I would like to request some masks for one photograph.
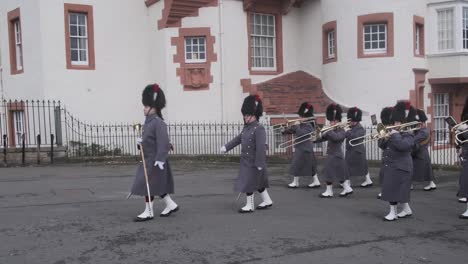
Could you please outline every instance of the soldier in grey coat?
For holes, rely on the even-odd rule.
[[[412,215],[412,211],[409,205],[413,167],[411,153],[414,143],[414,136],[412,132],[400,132],[395,129],[390,129],[387,135],[388,141],[386,144],[386,151],[383,160],[383,173],[382,196],[382,200],[386,201],[390,203],[390,213],[383,218],[387,221],[392,221]],[[415,114],[415,110],[408,104],[404,102],[398,102],[392,113],[392,120],[395,125],[399,125],[403,123],[413,121]],[[402,211],[397,214],[397,207],[398,203],[402,204]]]
[[[234,191],[241,193],[246,193],[246,205],[238,211],[241,213],[249,213],[254,211],[254,192],[258,191],[263,201],[255,208],[260,210],[270,208],[273,203],[268,193],[267,188],[269,187],[266,160],[266,133],[265,129],[258,121],[263,112],[262,103],[258,95],[251,95],[245,98],[241,109],[244,119],[245,124],[241,133],[220,149],[224,153],[241,144],[240,170],[237,178],[235,182]]]
[[[334,182],[342,183],[344,195],[340,196],[347,196],[353,192],[351,188],[345,180],[349,179],[349,172],[344,157],[343,148],[343,143],[345,139],[346,133],[342,127],[339,126],[319,135],[320,139],[315,142],[328,141],[327,146],[327,157],[325,161],[323,173],[326,183],[326,191],[319,196],[323,198],[329,198],[333,197],[333,189],[332,187]],[[342,118],[342,110],[339,104],[330,104],[326,110],[326,117],[330,122],[330,126],[338,125]]]
[[[412,154],[413,162],[413,182],[429,182],[429,184],[423,188],[426,191],[436,190],[436,186],[434,182],[434,177],[432,169],[431,160],[429,153],[428,148],[430,141],[430,132],[426,125],[427,117],[423,110],[417,109],[416,112],[416,120],[421,122],[420,129],[415,132],[414,143]]]
[[[131,189],[131,194],[145,196],[146,203],[146,207],[144,212],[134,219],[138,222],[153,219],[153,203],[154,195],[160,196],[164,201],[166,206],[159,216],[166,217],[179,209],[178,205],[172,200],[169,194],[174,193],[174,183],[172,174],[168,159],[168,153],[171,147],[166,125],[162,117],[161,111],[165,106],[166,102],[164,93],[157,84],[149,85],[144,89],[142,97],[142,102],[144,106],[144,113],[146,117],[142,133],[142,138],[138,139],[137,144],[142,146],[148,178],[150,193],[149,198],[147,188],[143,165],[140,165],[137,170],[136,176]]]
[[[370,177],[368,169],[368,165],[366,155],[366,148],[364,144],[355,145],[351,146],[350,141],[357,138],[361,138],[366,135],[366,131],[360,123],[362,119],[362,111],[356,107],[348,108],[347,117],[350,122],[350,129],[346,133],[346,153],[345,158],[349,171],[350,177],[365,177],[365,181],[361,185],[361,187],[367,187],[372,186],[373,183]],[[352,144],[357,144],[363,141],[361,140],[354,140]],[[347,180],[349,185],[351,185],[350,180]]]
[[[388,156],[387,146],[387,142],[388,142],[387,138],[379,138],[378,141],[378,145],[381,150],[382,148],[382,161],[379,173],[379,182],[382,187],[383,181],[383,176],[384,166],[384,157]],[[383,108],[380,115],[381,121],[384,126],[389,126],[393,124],[393,122],[391,122],[391,115],[393,111],[393,107],[387,107]],[[381,192],[380,192],[377,197],[379,200],[381,197]]]
[[[468,142],[462,143],[457,141],[457,147],[459,150],[459,154],[462,166],[462,169],[460,173],[459,180],[459,190],[457,195],[460,199],[468,197]],[[468,140],[468,126],[466,123],[458,126],[455,133],[460,133],[458,137],[461,141]],[[465,103],[462,113],[461,118],[461,122],[464,122],[468,120],[468,98],[467,96]],[[465,199],[466,207],[466,211],[458,217],[461,219],[468,219],[468,204]]]
[[[295,141],[294,149],[295,149],[290,167],[289,172],[293,177],[293,181],[287,186],[290,188],[299,188],[299,177],[312,177],[312,182],[307,186],[310,188],[317,188],[321,186],[316,172],[317,165],[313,147],[313,143],[311,139],[315,131],[315,125],[313,121],[308,120],[304,122],[297,121],[291,128],[287,129],[282,133],[287,134],[291,134],[295,135]],[[303,102],[298,111],[298,115],[303,118],[313,118],[313,106],[307,102]]]

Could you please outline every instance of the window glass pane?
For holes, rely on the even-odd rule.
[[[84,14],[80,14],[78,17],[78,22],[80,25],[84,25],[86,24],[85,20],[86,22],[86,16]]]
[[[87,59],[86,50],[80,50],[80,60],[83,61],[87,61]]]
[[[70,23],[71,24],[77,24],[77,16],[75,14],[71,14],[69,15]]]
[[[200,59],[204,60],[205,58],[205,53],[200,53]]]
[[[78,31],[76,26],[70,26],[70,35],[73,36],[77,36],[77,33]]]
[[[71,50],[71,60],[74,61],[78,61],[78,50]]]
[[[364,33],[370,33],[370,26],[365,26],[364,29]]]
[[[79,26],[78,31],[79,36],[84,36],[88,35],[86,33],[86,27],[84,26]]]
[[[379,48],[384,49],[385,47],[385,42],[381,42],[383,41],[379,42]]]
[[[365,49],[370,49],[370,42],[366,42],[365,45]]]
[[[78,48],[78,39],[74,38],[71,38],[70,40],[71,48],[74,49]]]
[[[371,47],[372,45],[372,49],[377,49],[378,47],[378,42],[372,42]]]

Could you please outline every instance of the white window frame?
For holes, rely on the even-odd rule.
[[[328,54],[328,58],[331,59],[335,58],[336,57],[336,53],[335,36],[335,30],[332,30],[327,33],[327,38],[328,48],[327,46]]]
[[[70,60],[72,65],[78,65],[85,66],[89,65],[89,50],[88,27],[88,15],[87,13],[75,12],[68,12],[69,24],[68,26],[69,28],[70,50]],[[80,47],[80,41],[78,41],[77,46],[77,48],[72,48],[72,45],[73,39],[82,39],[86,40],[84,42],[86,46],[85,48]],[[73,60],[72,52],[73,50],[77,50],[78,52],[78,56],[79,60]],[[85,35],[81,36],[80,37],[78,28],[84,26],[85,30]],[[72,32],[71,27],[76,25],[77,29],[77,34],[76,36],[72,36]],[[85,50],[86,58],[86,60],[81,60],[80,57],[80,51],[82,51]],[[72,25],[71,20],[72,15],[76,15],[77,17],[77,23]],[[79,24],[79,16],[84,16],[85,18],[84,25]]]
[[[16,55],[16,70],[19,71],[23,69],[23,63],[22,44],[22,36],[20,19],[19,18],[13,21],[14,32],[14,36]]]
[[[444,119],[450,115],[450,101],[449,93],[436,93],[432,96],[434,96],[433,112],[434,114],[434,142],[437,144],[445,144],[449,142],[450,136],[448,125],[446,123]],[[439,115],[443,110],[445,115]],[[436,98],[440,96],[444,98]]]
[[[468,51],[468,6],[463,6],[462,9],[462,49],[466,51],[467,49]],[[463,35],[464,33],[464,37]]]
[[[206,36],[186,36],[184,39],[185,58],[185,62],[188,63],[205,63],[207,60],[207,42]],[[188,40],[190,40],[190,51],[188,51],[187,39]],[[204,59],[200,59],[200,54],[204,54]],[[203,39],[203,45],[199,44],[201,39]],[[197,51],[194,51],[193,47],[197,47]],[[188,56],[190,53],[192,58],[189,59]],[[205,50],[201,51],[200,51],[201,46]],[[195,54],[197,58],[193,60],[193,58]],[[194,42],[195,38],[197,41],[196,45]]]
[[[24,124],[25,126],[24,119],[24,111],[13,111],[12,114],[13,118],[13,122],[15,130],[15,142],[17,146],[21,146],[22,144],[22,135],[24,134],[25,130]]]
[[[421,32],[422,26],[420,24],[416,24],[415,27],[415,54],[417,55],[421,55]]]
[[[455,7],[450,7],[448,8],[441,8],[436,10],[436,35],[437,43],[436,47],[439,52],[451,51],[455,49],[455,11]],[[451,20],[448,19],[448,17],[442,21],[439,20],[441,12],[451,12]],[[451,29],[440,29],[444,25],[450,25]]]
[[[368,24],[364,24],[363,27],[363,36],[362,34],[363,42],[363,48],[364,54],[368,55],[369,54],[383,54],[387,53],[388,45],[388,24],[386,23],[370,23]],[[380,41],[381,43],[380,34],[383,32],[380,32],[380,26],[384,26],[385,32],[384,31],[385,37],[385,47],[383,48],[377,47],[379,48],[372,48],[372,44],[373,42],[377,42],[379,47]],[[377,32],[372,32],[372,28],[373,26],[377,26],[378,30]],[[372,36],[373,34],[377,34],[377,40],[372,40]],[[365,40],[366,35],[370,35],[370,40],[368,41]],[[366,33],[366,27],[370,27],[370,33]],[[366,48],[366,43],[370,43],[371,47],[367,49]]]
[[[258,71],[276,71],[277,58],[276,57],[277,54],[276,45],[277,38],[276,29],[277,31],[276,22],[277,24],[275,15],[270,14],[256,13],[250,13],[250,23],[249,27],[251,28],[250,40],[251,57],[249,58],[251,61],[251,69]],[[266,34],[254,34],[254,29],[257,25],[261,28],[264,26],[262,22],[259,24],[255,23],[255,16],[265,17],[268,22],[268,17],[272,17],[273,24],[271,26],[267,21],[266,27],[273,27],[273,36]],[[265,55],[265,49],[269,50],[270,46],[262,46],[261,44],[257,45],[255,43],[257,38],[261,43],[264,39],[267,43],[270,38],[272,42],[272,50],[273,54],[271,58],[268,54]],[[260,59],[261,62],[264,59],[268,60],[273,58],[273,67],[260,66],[255,66],[255,59]],[[255,54],[258,48],[260,55]],[[264,54],[262,57],[262,51]],[[264,19],[259,19],[262,21]],[[262,62],[259,64],[263,64]]]

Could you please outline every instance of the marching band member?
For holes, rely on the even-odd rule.
[[[326,181],[326,191],[319,196],[323,198],[329,198],[333,197],[333,183],[337,181],[341,183],[343,187],[343,191],[340,194],[340,196],[346,196],[352,193],[353,191],[346,180],[349,178],[349,172],[344,159],[343,148],[342,148],[345,137],[345,130],[339,126],[319,134],[320,139],[315,142],[328,141],[327,148],[327,157],[325,161],[323,174]],[[326,110],[326,117],[329,122],[330,120],[330,126],[335,126],[342,120],[342,110],[339,104],[330,104]]]
[[[171,147],[166,124],[163,119],[161,111],[166,106],[166,101],[164,93],[158,85],[147,85],[142,94],[142,103],[144,107],[144,114],[146,117],[142,133],[142,138],[138,139],[137,143],[142,145],[145,158],[143,161],[146,165],[149,186],[151,197],[148,197],[146,182],[143,165],[139,165],[133,185],[131,189],[131,194],[145,196],[146,203],[146,207],[143,213],[137,216],[134,221],[140,222],[153,219],[153,203],[154,195],[157,195],[164,200],[166,206],[159,216],[166,217],[179,209],[178,205],[171,199],[170,194],[174,193],[174,184],[172,172],[168,160],[168,153]]]
[[[379,180],[381,187],[383,183],[383,182],[385,162],[384,161],[384,157],[388,156],[387,146],[387,142],[388,142],[387,138],[379,138],[378,141],[378,145],[382,150],[382,161],[379,173]],[[384,126],[389,126],[393,124],[391,121],[392,111],[393,113],[393,107],[386,107],[384,108],[383,108],[380,115],[381,121]],[[381,191],[376,198],[380,199],[381,197]]]
[[[317,188],[321,186],[317,176],[316,171],[317,166],[312,141],[310,140],[315,129],[315,125],[313,121],[300,122],[298,120],[291,128],[287,129],[282,133],[287,134],[295,134],[295,141],[294,149],[295,149],[290,167],[289,172],[293,177],[293,181],[287,186],[290,188],[299,188],[299,177],[312,177],[312,183],[307,186],[310,188]],[[301,104],[297,114],[302,118],[309,118],[313,117],[313,106],[306,102]]]
[[[468,197],[468,161],[467,163],[468,157],[468,142],[463,143],[459,143],[457,146],[460,152],[460,158],[462,165],[462,169],[460,173],[459,180],[459,190],[457,196],[460,197],[459,202],[463,202],[466,203],[467,207],[465,212],[458,217],[461,219],[468,219],[468,204],[466,201],[466,197]],[[464,124],[460,124],[456,129],[456,133],[463,133],[458,136],[459,140],[464,140],[468,139],[468,125]],[[467,96],[461,117],[461,122],[468,120],[468,98]]]
[[[354,177],[365,176],[365,181],[361,185],[361,187],[367,187],[372,186],[373,182],[371,181],[368,169],[368,165],[366,157],[366,148],[364,144],[360,144],[356,146],[351,146],[350,141],[354,139],[365,136],[366,131],[360,123],[362,119],[362,110],[356,107],[348,108],[347,119],[350,120],[350,129],[346,133],[346,149],[345,158],[349,171],[349,176]],[[356,144],[362,142],[362,140],[357,140]],[[351,185],[350,180],[347,180],[349,185]]]
[[[413,152],[412,151],[413,165],[413,181],[418,182],[426,181],[430,183],[422,189],[426,191],[430,191],[436,189],[436,186],[434,182],[434,177],[432,169],[430,155],[429,156],[428,146],[430,142],[430,132],[426,125],[427,117],[423,110],[417,109],[416,112],[416,120],[421,122],[420,129],[415,132]]]
[[[241,133],[220,149],[224,153],[229,151],[240,144],[241,146],[240,168],[238,176],[236,180],[234,190],[240,193],[246,193],[246,205],[239,210],[240,213],[250,213],[254,211],[254,192],[258,191],[263,201],[258,205],[256,209],[266,209],[272,206],[273,202],[270,197],[267,190],[269,186],[267,173],[266,160],[266,133],[265,129],[258,121],[263,112],[262,102],[258,96],[250,95],[245,98],[241,110],[245,124]]]
[[[410,132],[400,132],[396,129],[390,129],[387,135],[386,152],[383,158],[384,165],[383,170],[382,200],[386,201],[390,203],[390,212],[383,219],[387,221],[392,221],[412,215],[412,211],[409,205],[413,167],[411,153],[414,143],[414,135]],[[414,119],[415,111],[410,105],[404,102],[398,102],[392,113],[391,121],[397,126]],[[397,214],[397,207],[398,203],[402,204],[403,208],[401,212]]]

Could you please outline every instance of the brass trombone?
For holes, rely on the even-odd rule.
[[[420,129],[419,124],[421,124],[421,122],[417,121],[413,121],[411,122],[403,123],[399,125],[388,126],[384,126],[381,122],[377,126],[377,132],[375,133],[369,134],[359,137],[353,139],[348,142],[351,146],[357,146],[359,145],[368,143],[373,141],[376,140],[387,137],[390,130],[394,129],[399,131],[400,132],[406,132],[415,131]],[[359,141],[362,140],[361,142],[356,142]]]
[[[359,137],[353,139],[348,142],[352,147],[364,144],[377,140],[386,136],[387,134],[387,132],[385,130],[385,126],[381,123],[380,122],[377,126],[377,132],[375,133],[367,134],[363,136]]]
[[[316,135],[320,132],[320,128],[316,126],[316,130],[298,137],[296,137],[290,140],[284,142],[278,145],[278,148],[282,149],[286,149],[292,147],[296,145],[310,140],[310,141],[314,141],[317,139]]]
[[[320,131],[320,132],[322,135],[328,132],[337,128],[342,128],[346,129],[349,128],[350,124],[350,122],[349,120],[345,122],[341,122],[334,125],[330,126],[323,127]]]
[[[281,129],[285,129],[290,127],[296,123],[296,122],[303,123],[314,123],[315,121],[315,117],[309,117],[307,118],[300,118],[296,119],[288,120],[282,123],[278,124],[272,126],[273,131]]]

